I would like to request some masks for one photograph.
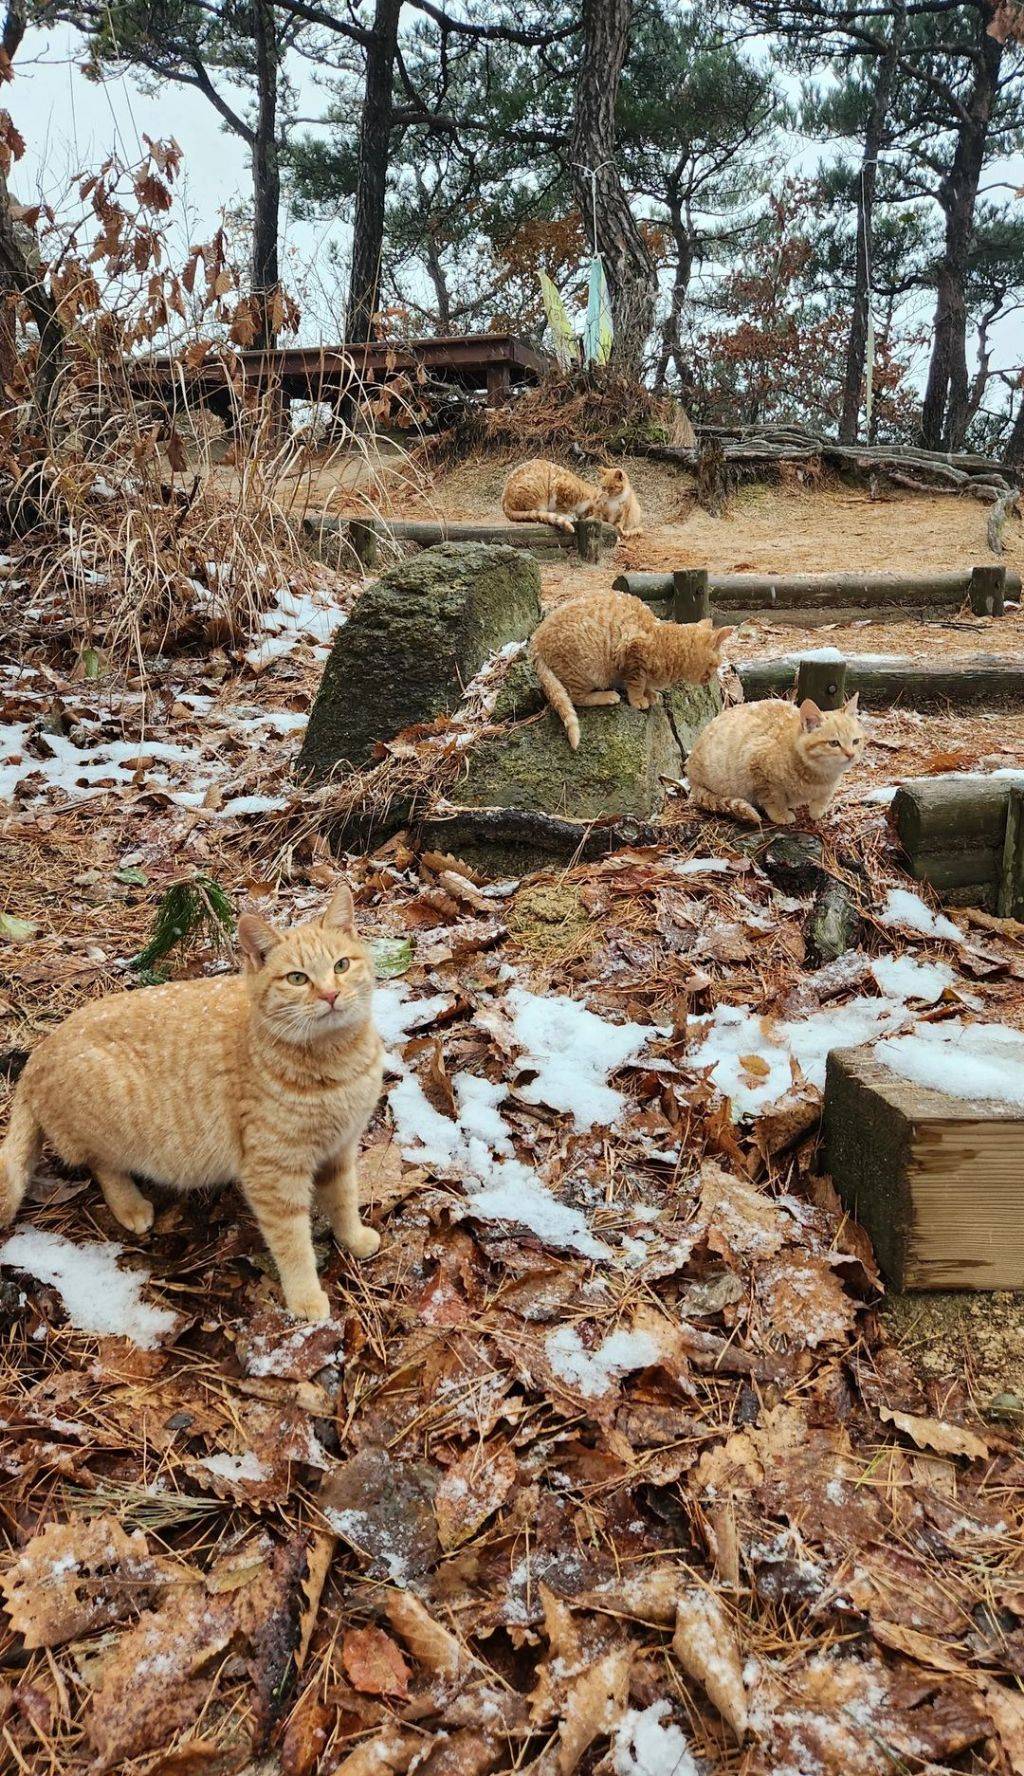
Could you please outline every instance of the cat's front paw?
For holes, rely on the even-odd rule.
[[[309,1322],[318,1322],[331,1318],[331,1310],[328,1296],[323,1289],[316,1287],[286,1296],[286,1309],[293,1318]]]
[[[381,1236],[374,1228],[361,1224],[354,1232],[340,1243],[357,1259],[364,1260],[376,1254],[381,1244]]]

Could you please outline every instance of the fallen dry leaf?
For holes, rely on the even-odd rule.
[[[620,1719],[626,1703],[633,1649],[625,1647],[607,1653],[569,1684],[563,1716],[559,1724],[558,1776],[569,1776],[594,1740],[611,1734]]]
[[[342,1662],[353,1687],[366,1694],[407,1698],[410,1669],[395,1641],[380,1628],[370,1626],[351,1630],[345,1635],[342,1645]]]
[[[23,1637],[26,1648],[54,1647],[137,1613],[148,1604],[159,1578],[159,1565],[151,1558],[145,1535],[139,1530],[129,1536],[112,1516],[50,1524],[17,1555],[3,1576],[2,1587],[12,1628]]]
[[[515,1484],[517,1469],[516,1456],[506,1444],[479,1444],[460,1456],[444,1474],[437,1487],[434,1504],[441,1546],[447,1552],[469,1540],[506,1499]]]
[[[326,1745],[334,1713],[320,1701],[315,1686],[303,1694],[289,1719],[281,1742],[280,1761],[280,1776],[311,1776],[317,1768]]]
[[[883,1407],[878,1408],[881,1419],[908,1435],[919,1448],[933,1451],[939,1454],[967,1457],[972,1460],[980,1460],[989,1457],[989,1445],[984,1437],[966,1428],[943,1421]]]
[[[430,1670],[446,1675],[456,1675],[468,1658],[468,1653],[458,1638],[434,1619],[425,1606],[410,1590],[391,1590],[385,1594],[384,1605],[390,1624],[402,1638],[416,1659]]]
[[[748,1707],[743,1678],[743,1661],[724,1611],[712,1592],[694,1588],[679,1600],[672,1646],[675,1654],[686,1673],[701,1686],[731,1730],[737,1743],[743,1743],[748,1727]]]

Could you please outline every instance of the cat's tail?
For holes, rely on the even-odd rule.
[[[579,747],[580,729],[577,713],[567,690],[551,669],[534,656],[534,667],[542,689],[548,702],[565,727],[570,747],[575,750]]]
[[[42,1130],[25,1092],[21,1090],[15,1094],[8,1133],[0,1149],[0,1228],[13,1220],[23,1200],[42,1147]]]
[[[689,790],[690,802],[696,807],[705,811],[725,814],[744,823],[758,826],[762,824],[761,816],[758,811],[751,803],[739,798],[718,797],[708,790],[691,782]]]

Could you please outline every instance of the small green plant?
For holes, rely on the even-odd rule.
[[[235,912],[230,897],[214,879],[202,872],[197,872],[194,876],[170,885],[158,905],[149,942],[133,960],[132,967],[152,980],[166,978],[156,967],[177,944],[186,950],[204,937],[217,949],[227,951],[235,928]]]

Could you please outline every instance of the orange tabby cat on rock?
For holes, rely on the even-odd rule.
[[[721,648],[733,628],[714,629],[708,618],[692,625],[660,621],[641,599],[615,591],[586,593],[559,605],[545,617],[531,638],[530,653],[546,699],[562,721],[573,751],[579,746],[580,730],[575,708],[618,704],[622,687],[632,708],[649,709],[662,690],[681,682],[708,684],[721,663]]]
[[[624,535],[637,534],[642,528],[642,513],[624,469],[601,470],[597,488],[572,472],[544,459],[533,459],[514,468],[507,477],[502,494],[502,511],[512,522],[542,522],[569,532],[578,518],[596,517],[611,523]]]
[[[342,884],[319,920],[279,932],[254,913],[241,916],[237,934],[246,965],[244,974],[188,981],[112,995],[81,1007],[39,1044],[26,1065],[15,1094],[9,1132],[0,1152],[0,1225],[16,1215],[45,1139],[67,1164],[91,1168],[116,1219],[132,1232],[143,1233],[152,1225],[153,1208],[132,1175],[184,1191],[238,1180],[278,1268],[288,1311],[313,1321],[329,1316],[329,1301],[317,1278],[311,1233],[312,1203],[323,1208],[338,1244],[362,1259],[377,1251],[380,1236],[359,1219],[356,1162],[359,1141],[378,1101],[382,1080],[382,1046],[371,1019],[373,964],[355,931],[352,893]]]
[[[798,706],[778,699],[737,705],[721,712],[701,731],[686,762],[691,800],[698,808],[728,814],[748,824],[762,824],[759,809],[775,824],[792,824],[797,810],[806,807],[812,818],[819,819],[834,796],[843,773],[860,757],[866,737],[857,715],[856,693],[842,709],[823,713],[809,698]]]

